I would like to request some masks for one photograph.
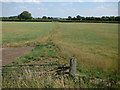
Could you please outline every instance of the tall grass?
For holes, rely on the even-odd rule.
[[[90,67],[94,67],[94,69],[97,69],[102,70],[108,73],[117,72],[118,50],[118,31],[117,24],[82,24],[84,23],[80,24],[75,23],[73,24],[69,23],[63,24],[59,23],[60,28],[58,30],[59,33],[57,34],[55,38],[53,38],[53,41],[61,48],[61,52],[58,54],[66,56],[68,58],[72,57],[70,56],[74,56],[78,59],[78,63],[80,63],[78,67],[87,67],[88,69],[88,65]],[[83,64],[87,63],[86,64],[86,65]]]
[[[101,79],[86,77],[72,77],[68,75],[55,75],[51,76],[49,73],[45,75],[46,74],[41,74],[41,72],[39,71],[35,71],[28,69],[26,69],[24,68],[21,73],[20,71],[18,72],[13,70],[13,72],[9,72],[5,73],[4,71],[3,76],[3,84],[2,88],[97,88],[102,87],[100,88],[110,87],[114,87],[111,82],[108,82]]]

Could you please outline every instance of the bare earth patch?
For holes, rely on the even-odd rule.
[[[2,65],[6,65],[12,63],[14,59],[20,56],[22,56],[27,53],[35,47],[19,47],[17,48],[2,48]]]

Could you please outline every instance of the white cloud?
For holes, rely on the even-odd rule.
[[[28,7],[22,6],[17,7],[20,9],[26,9]]]
[[[105,9],[105,6],[101,5],[103,6],[99,6],[96,8],[101,9]]]
[[[48,9],[44,8],[36,8],[41,11],[46,11]]]
[[[99,12],[97,12],[98,15],[102,15],[102,13],[105,15],[109,15],[107,16],[112,15],[113,16],[117,15],[118,11],[117,6],[116,6],[112,4],[104,4],[100,6],[99,6],[94,10]]]
[[[74,8],[73,7],[72,11],[77,12],[78,10]]]
[[[106,9],[104,8],[109,9],[112,7],[113,8],[117,8],[118,7],[117,4],[107,3],[108,4],[104,4],[97,7],[99,9]]]
[[[0,0],[0,2],[12,2],[17,3],[22,2],[22,3],[26,2],[30,2],[31,4],[31,2],[37,4],[41,5],[40,4],[42,3],[38,0]]]
[[[78,0],[78,2],[84,2],[84,0]]]

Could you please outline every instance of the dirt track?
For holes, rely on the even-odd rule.
[[[32,51],[33,47],[20,47],[18,48],[2,48],[2,65],[5,65],[10,63],[16,58],[20,56],[22,56],[26,53],[28,53],[31,49]]]

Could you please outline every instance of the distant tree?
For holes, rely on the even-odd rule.
[[[73,18],[70,16],[68,16],[68,20],[71,20]]]
[[[105,16],[102,16],[101,19],[103,21],[105,21]]]
[[[107,15],[105,18],[105,21],[109,21],[109,17]]]
[[[90,17],[90,20],[95,20],[95,18],[94,17]]]
[[[109,21],[111,19],[107,16],[102,16],[101,19],[103,21]]]
[[[23,11],[19,16],[18,14],[18,18],[21,19],[32,19],[31,13],[30,13],[27,11]]]
[[[79,15],[76,16],[77,20],[81,20],[81,16]]]
[[[37,19],[41,19],[39,16]]]
[[[81,17],[81,20],[85,20],[85,17]]]
[[[47,19],[47,17],[45,16],[43,16],[42,19]]]
[[[50,18],[53,19],[53,17]]]
[[[9,19],[17,19],[19,17],[17,16],[10,16]]]
[[[53,17],[48,17],[48,19],[53,19]]]
[[[51,19],[51,17],[48,17],[48,19]]]
[[[102,20],[98,17],[95,17],[95,20]]]
[[[86,20],[90,20],[90,17],[86,17]]]
[[[73,16],[72,20],[76,20],[78,18],[74,17]]]
[[[112,17],[109,17],[110,22],[111,21],[115,21],[115,17],[114,16],[110,16]]]
[[[9,17],[2,17],[2,19],[9,19]]]
[[[116,16],[118,17],[115,17],[115,21],[120,21],[120,16]]]

